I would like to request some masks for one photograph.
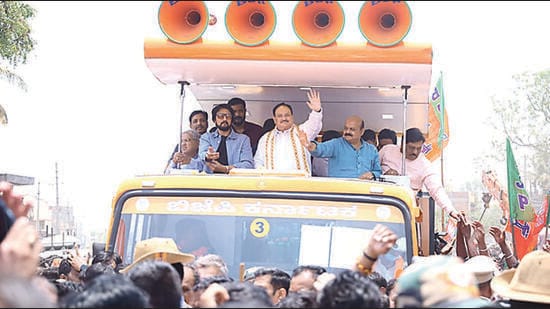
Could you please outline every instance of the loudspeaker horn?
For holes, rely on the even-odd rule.
[[[401,42],[406,36],[411,28],[412,20],[412,15],[409,5],[404,1],[365,1],[359,13],[359,27],[361,32],[368,42],[376,46],[383,47],[391,47]]]
[[[301,1],[295,6],[292,17],[292,23],[295,34],[304,44],[314,47],[324,47],[333,44],[343,31],[345,19],[344,11],[338,1]]]
[[[257,46],[266,42],[274,32],[276,24],[276,13],[270,1],[231,1],[226,10],[225,17],[225,21],[226,29],[234,41],[239,44],[245,46]]]
[[[167,38],[176,43],[183,44],[187,44],[192,43],[200,39],[208,26],[210,17],[209,13],[204,1],[162,1],[159,10],[158,17],[158,21],[161,29]]]

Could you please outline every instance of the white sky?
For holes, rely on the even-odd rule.
[[[0,171],[35,177],[41,184],[41,196],[55,202],[55,161],[59,162],[61,202],[68,202],[89,229],[102,230],[107,228],[112,196],[121,180],[137,174],[161,172],[179,136],[179,86],[158,83],[146,66],[143,57],[143,42],[145,37],[163,37],[157,22],[157,12],[160,2],[29,2],[38,11],[33,23],[33,36],[38,43],[27,64],[17,70],[30,87],[26,93],[0,80],[0,102],[8,113],[9,125],[0,129]],[[489,137],[482,124],[490,110],[490,96],[503,94],[512,87],[511,76],[525,70],[542,70],[550,67],[550,52],[546,32],[550,27],[550,2],[409,2],[413,16],[412,29],[404,41],[432,43],[434,53],[433,66],[434,76],[442,69],[451,135],[445,158],[446,185],[456,187],[466,180],[479,179],[479,171],[473,171],[472,159],[485,149]],[[290,14],[296,2],[274,3],[278,16],[277,28],[271,40],[298,40],[290,28]],[[362,3],[342,1],[346,14],[346,25],[339,41],[365,41],[357,28],[356,13]],[[224,28],[223,17],[227,1],[208,5],[218,18],[217,26],[208,29],[205,35],[208,39],[229,38]]]

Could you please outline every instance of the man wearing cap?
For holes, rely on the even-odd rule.
[[[159,260],[167,262],[173,265],[178,263],[185,264],[193,262],[195,260],[195,256],[185,253],[179,251],[174,240],[170,238],[150,238],[137,242],[134,249],[133,262],[119,272],[126,273],[137,264],[146,260]]]
[[[493,292],[491,288],[490,283],[495,274],[497,267],[493,259],[487,256],[483,255],[479,255],[471,258],[464,263],[469,266],[476,280],[477,284],[480,294],[480,298],[484,299],[490,302],[493,295]]]
[[[522,259],[517,268],[506,270],[493,278],[490,285],[496,295],[505,298],[510,299],[510,304],[512,308],[547,308],[550,304],[550,253],[541,250],[537,250],[526,254]]]

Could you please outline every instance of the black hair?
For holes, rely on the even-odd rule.
[[[397,144],[397,137],[396,132],[390,129],[386,128],[385,128],[381,130],[378,135],[378,141],[380,141],[380,139],[391,139],[393,144]]]
[[[288,292],[290,286],[290,282],[291,278],[289,274],[282,270],[277,268],[260,268],[254,272],[254,278],[261,276],[268,275],[272,276],[270,282],[273,287],[274,294],[278,289],[283,288]]]
[[[292,116],[293,115],[293,111],[292,107],[289,104],[282,102],[278,104],[273,108],[272,112],[274,117],[275,115],[275,113],[277,109],[281,106],[285,106],[289,108]]]
[[[363,134],[361,138],[365,141],[372,141],[376,143],[376,134],[374,130],[370,129],[366,129]]]
[[[232,98],[226,103],[230,106],[239,105],[243,105],[243,106],[246,110],[246,103],[243,99],[236,97]]]
[[[326,270],[324,267],[315,265],[300,265],[294,269],[292,273],[292,277],[294,277],[305,271],[307,271],[311,272],[314,276],[314,278],[326,272]]]
[[[425,142],[425,138],[422,132],[417,128],[410,128],[406,130],[406,143],[413,143],[420,142],[420,141],[424,143]]]
[[[230,113],[232,118],[234,117],[234,113],[232,108],[231,108],[229,104],[219,104],[214,107],[212,111],[212,120],[215,124],[216,120],[216,116],[217,112],[221,109],[227,109]]]
[[[204,115],[206,121],[208,118],[208,113],[206,111],[200,110],[196,110],[192,112],[189,117],[189,121],[191,124],[192,120],[192,119],[195,115],[200,114]]]
[[[341,137],[342,136],[341,133],[335,130],[328,130],[324,132],[322,136],[322,142],[328,141],[332,139]]]

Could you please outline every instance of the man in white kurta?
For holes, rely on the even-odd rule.
[[[294,122],[292,107],[285,103],[281,103],[275,106],[273,110],[273,117],[275,124],[275,128],[262,136],[258,143],[258,147],[254,159],[256,169],[266,169],[282,171],[287,171],[304,170],[311,176],[311,156],[307,149],[301,145],[298,133],[300,129],[305,132],[309,140],[315,140],[322,127],[322,111],[319,93],[311,89],[307,95],[308,97],[307,105],[311,110],[307,121],[298,126]]]

